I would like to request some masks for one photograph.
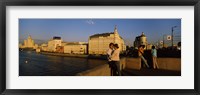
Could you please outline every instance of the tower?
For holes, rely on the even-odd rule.
[[[114,34],[118,34],[117,25],[115,25],[114,32]]]
[[[31,48],[34,46],[34,42],[29,34],[27,41],[27,45],[30,49]]]
[[[116,42],[118,34],[117,25],[115,25],[114,32],[114,43],[117,43],[117,40]]]

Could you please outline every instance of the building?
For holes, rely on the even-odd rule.
[[[39,48],[37,48],[36,51],[38,53],[42,50]]]
[[[48,43],[48,51],[51,52],[56,52],[57,49],[55,49],[59,46],[61,46],[62,41],[61,37],[53,37],[53,39],[49,40]]]
[[[93,35],[89,37],[89,54],[106,54],[107,49],[108,50],[110,42],[111,43],[117,43],[119,46],[120,51],[122,52],[126,50],[126,46],[125,46],[123,38],[118,34],[118,31],[116,26],[115,25],[114,32],[109,33],[97,34]]]
[[[141,35],[136,37],[134,43],[134,48],[137,49],[139,49],[137,48],[141,45],[145,45],[145,50],[147,47],[148,43],[147,42],[147,38],[143,32],[142,33]]]
[[[88,44],[80,42],[70,42],[72,43],[67,43],[64,47],[64,53],[73,54],[87,54],[88,48],[87,50]]]
[[[22,48],[23,46],[20,42],[19,44],[19,48]]]
[[[153,45],[151,44],[147,44],[147,50],[151,50]]]
[[[38,45],[33,42],[35,41],[31,38],[30,34],[26,40],[24,40],[24,44],[19,44],[19,48],[27,48],[34,49],[38,48]]]
[[[29,35],[27,39],[28,40],[24,40],[24,46],[28,48],[33,48],[34,46],[34,39],[33,41],[30,35]]]
[[[48,45],[47,44],[43,44],[39,47],[41,47],[41,51],[48,51]]]
[[[62,41],[61,46],[63,46],[67,45],[68,42],[66,42]]]
[[[64,53],[64,46],[58,46],[57,45],[56,50],[55,52],[60,53]]]
[[[35,44],[33,48],[34,49],[35,49],[39,48],[38,44]]]

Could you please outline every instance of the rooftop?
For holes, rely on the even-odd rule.
[[[55,39],[60,40],[61,38],[62,37],[54,36],[53,39]]]
[[[111,33],[105,33],[99,34],[95,34],[89,37],[92,38],[93,38],[101,36],[106,37],[111,35],[109,34],[114,34],[114,32],[109,32]]]
[[[84,45],[88,43],[85,42],[66,42],[65,45]]]
[[[102,37],[106,37],[111,35],[109,34],[114,34],[114,32],[110,32],[108,33],[96,34],[95,34],[89,37],[91,38],[95,38],[101,36]],[[123,39],[121,36],[119,37],[122,39]]]

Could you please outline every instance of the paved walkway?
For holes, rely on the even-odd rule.
[[[140,70],[126,69],[123,70],[122,73],[123,76],[181,76],[181,72],[177,71],[162,70],[158,69],[150,69],[144,68]]]

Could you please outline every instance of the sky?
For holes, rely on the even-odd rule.
[[[38,44],[45,43],[49,40],[55,36],[60,36],[64,42],[88,42],[89,35],[90,36],[96,34],[111,32],[115,31],[114,30],[115,25],[117,26],[118,32],[120,36],[124,39],[126,45],[133,46],[133,40],[134,42],[136,36],[142,35],[142,31],[146,35],[148,43],[153,44],[155,44],[160,41],[163,40],[163,34],[165,38],[166,36],[167,35],[171,35],[172,28],[173,26],[177,26],[174,30],[174,41],[175,45],[178,41],[181,41],[181,19],[19,19],[19,42],[22,43],[24,39],[27,39],[28,35],[31,35],[32,39]],[[166,41],[166,43],[170,44],[171,43]]]

